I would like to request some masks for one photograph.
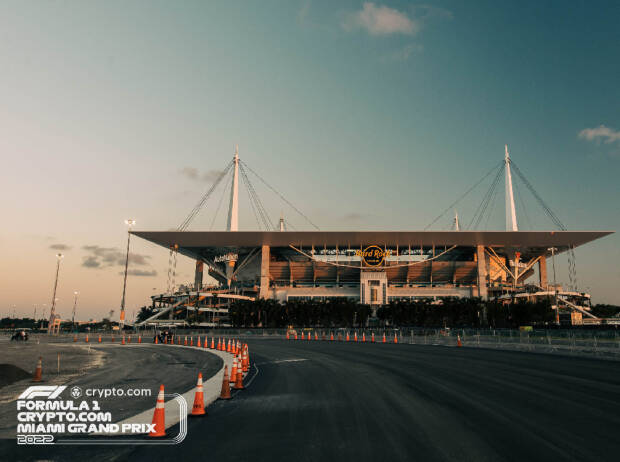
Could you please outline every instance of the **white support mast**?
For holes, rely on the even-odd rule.
[[[509,154],[507,146],[505,144],[505,180],[506,220],[506,231],[518,231],[518,226],[517,222],[514,198]]]
[[[232,180],[229,211],[227,223],[227,231],[238,231],[238,178],[239,166],[238,145],[236,145],[235,148],[233,182]]]
[[[455,209],[455,216],[453,222],[453,226],[455,231],[460,231],[460,224],[458,214],[458,213]]]

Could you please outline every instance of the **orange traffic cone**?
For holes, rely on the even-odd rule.
[[[237,369],[237,359],[235,356],[233,359],[230,377],[230,381],[234,383],[236,381]]]
[[[396,332],[394,335],[394,342],[395,344],[398,343],[398,340]]]
[[[142,339],[140,334],[138,338],[138,343],[142,343]]]
[[[102,343],[102,339],[100,334],[98,337],[98,343]]]
[[[86,334],[85,341],[87,344],[89,341],[88,334]]]
[[[209,348],[214,349],[215,349],[215,340],[213,336],[211,342],[211,347]]]
[[[165,417],[164,394],[164,386],[163,383],[160,387],[157,399],[156,406],[153,417],[152,424],[156,424],[154,430],[149,433],[149,437],[160,437],[165,436]]]
[[[127,343],[131,343],[131,335],[129,335],[127,341]]]
[[[231,399],[232,397],[230,391],[230,386],[229,382],[228,369],[227,365],[225,365],[222,385],[220,397],[220,399],[226,399],[224,400]]]
[[[314,339],[316,341],[318,341],[318,336],[317,332],[315,332]]]
[[[32,381],[35,382],[41,382],[42,378],[42,357],[39,357]]]
[[[457,334],[457,347],[462,347],[462,342],[460,338],[460,336],[461,335]]]
[[[362,338],[362,342],[366,342],[365,332],[363,332]]]
[[[218,337],[217,350],[219,351],[221,347],[220,340]]]
[[[154,343],[157,344],[159,343],[157,334],[155,337],[155,339]]]
[[[184,341],[184,346],[188,346],[187,337],[188,336],[185,336]]]
[[[193,346],[193,337],[190,337],[190,346]]]
[[[181,345],[181,336],[177,336],[177,345]]]
[[[305,340],[305,335],[303,331],[301,334],[301,339],[302,341]]]
[[[115,343],[115,338],[112,334],[111,339],[112,344],[114,341]]]
[[[295,340],[298,340],[298,335],[296,331],[295,334]]]
[[[349,342],[350,340],[350,336],[348,331],[347,330],[346,337],[346,342]]]
[[[289,330],[288,332],[287,330],[286,335],[286,340],[290,340]]]
[[[168,343],[167,338],[167,336],[164,336],[164,338],[163,343],[166,344]]]
[[[357,342],[358,342],[358,336],[356,331],[354,334],[354,341]]]
[[[375,335],[373,331],[371,334],[371,343],[375,343]]]
[[[241,358],[238,358],[239,367],[238,367],[237,371],[236,380],[234,386],[234,388],[240,390],[240,389],[244,389],[243,382],[243,372],[241,364]]]
[[[383,334],[382,343],[387,343],[385,331]]]
[[[74,335],[73,342],[77,342],[77,335]]]
[[[330,334],[330,341],[333,341],[334,340],[334,336],[332,331]]]
[[[205,415],[204,403],[203,392],[203,386],[202,373],[199,373],[198,376],[197,384],[194,401],[192,409],[191,415],[196,416],[201,415]]]
[[[242,370],[243,372],[247,372],[249,368],[248,353],[247,348],[244,348],[242,354]]]
[[[122,338],[122,340],[121,344],[124,345],[126,344],[124,335]]]

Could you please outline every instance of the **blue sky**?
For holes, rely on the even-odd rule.
[[[7,276],[0,300],[2,310],[26,313],[51,301],[55,247],[66,247],[59,297],[61,315],[69,313],[73,290],[79,290],[83,317],[98,317],[119,306],[122,280],[117,256],[124,243],[124,218],[135,217],[139,229],[168,229],[179,225],[239,144],[241,157],[323,229],[421,229],[502,158],[506,142],[516,163],[569,229],[619,229],[620,118],[619,9],[618,2],[320,2],[310,1],[216,2],[120,2],[4,1],[0,3],[0,54],[2,58],[0,149],[4,166],[0,190],[6,199],[0,242],[4,256],[0,268]],[[619,238],[614,235],[577,250],[577,269],[581,287],[592,291],[595,302],[620,303]],[[136,275],[129,278],[128,307],[142,306],[152,292],[166,287],[167,253],[138,240],[133,248]],[[553,228],[523,187],[524,210],[518,210],[521,229]],[[299,230],[306,225],[271,193],[256,186],[274,221],[282,211]],[[468,224],[488,185],[458,206],[462,221]],[[217,203],[215,199],[194,222],[193,229],[209,229]],[[503,228],[503,197],[499,196],[487,225],[491,229]],[[258,227],[246,201],[241,210],[241,229]],[[190,281],[193,262],[183,261],[181,276]],[[449,215],[434,225],[439,230],[449,225]],[[224,212],[220,211],[214,228],[224,227]]]

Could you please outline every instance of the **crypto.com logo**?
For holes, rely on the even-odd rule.
[[[55,399],[65,390],[66,386],[31,386],[23,392],[17,399],[31,399],[40,398]]]

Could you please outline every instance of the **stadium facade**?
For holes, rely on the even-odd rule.
[[[234,298],[251,299],[263,298],[284,301],[294,299],[317,299],[345,297],[370,305],[379,305],[402,299],[457,297],[480,297],[484,299],[535,292],[563,294],[566,307],[588,314],[582,304],[569,301],[571,294],[549,284],[547,261],[552,257],[612,233],[607,231],[518,231],[513,195],[509,156],[506,148],[505,163],[506,207],[506,231],[460,231],[457,217],[453,231],[286,231],[281,220],[280,231],[238,231],[238,180],[239,158],[236,152],[231,165],[232,176],[227,231],[131,231],[134,235],[195,260],[196,264],[194,285],[179,292],[170,287],[167,293],[152,297],[157,313],[151,321],[171,319],[184,310],[205,311],[212,314],[205,324],[216,323],[216,319],[225,319],[225,303]],[[213,278],[216,284],[204,285],[204,272]]]

